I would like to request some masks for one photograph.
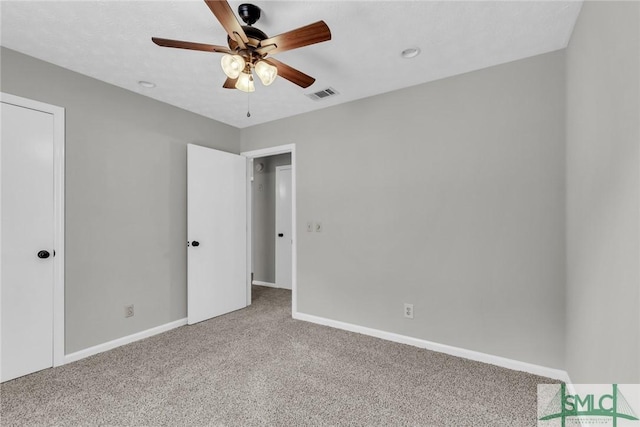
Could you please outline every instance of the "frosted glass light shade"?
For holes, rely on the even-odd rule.
[[[267,86],[273,83],[277,76],[277,68],[271,65],[264,61],[258,61],[255,65],[255,70],[257,75],[260,79],[263,85]]]
[[[221,63],[222,68],[224,72],[229,78],[234,79],[238,78],[241,73],[245,67],[245,62],[243,57],[239,55],[234,55],[226,54],[222,56]]]
[[[253,75],[242,72],[239,76],[235,85],[236,89],[240,90],[244,92],[254,92],[255,88],[253,79]]]

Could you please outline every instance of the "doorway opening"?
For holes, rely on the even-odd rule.
[[[252,205],[252,241],[253,277],[252,284],[291,290],[291,210],[290,188],[291,180],[291,157],[290,152],[272,156],[255,158],[253,164]]]
[[[297,313],[296,247],[295,180],[295,144],[290,144],[271,148],[241,153],[250,160],[247,194],[248,218],[247,256],[251,273],[248,281],[247,304],[251,304],[251,286],[255,285],[286,289],[290,289],[292,293],[292,314]]]

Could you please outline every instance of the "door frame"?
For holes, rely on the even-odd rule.
[[[281,174],[283,170],[287,170],[291,171],[292,179],[293,181],[293,170],[291,165],[284,165],[282,166],[277,166],[275,169],[275,185],[277,190],[279,187],[279,181]],[[274,249],[275,259],[275,279],[274,283],[278,286],[277,274],[278,270],[278,239],[276,236],[275,241]],[[278,230],[277,226],[278,220],[278,212],[279,214],[278,205],[278,191],[276,191],[276,199],[274,203],[276,212],[275,217],[275,231],[277,234]],[[291,224],[291,232],[293,228],[293,221]],[[292,194],[293,194],[292,188],[291,190]],[[291,258],[291,262],[293,261]]]
[[[253,212],[252,201],[253,161],[256,158],[291,153],[292,187],[292,219],[291,223],[292,231],[292,258],[291,262],[292,268],[292,315],[297,314],[297,238],[296,199],[297,193],[296,188],[296,165],[295,144],[287,144],[278,146],[244,152],[239,153],[248,158],[249,162],[247,181],[247,265],[248,269],[247,280],[247,285],[248,289],[247,294],[247,305],[251,305],[251,280],[252,258],[252,216]]]
[[[0,102],[47,113],[52,114],[53,118],[53,141],[54,206],[54,243],[53,272],[54,277],[53,286],[53,317],[52,321],[53,337],[52,361],[54,367],[63,365],[65,361],[65,328],[64,321],[65,317],[64,308],[65,273],[64,267],[65,263],[65,143],[65,108],[5,93],[0,91]],[[2,231],[0,225],[0,239]]]

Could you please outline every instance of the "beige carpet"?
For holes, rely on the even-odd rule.
[[[253,426],[339,426],[536,426],[536,384],[554,381],[540,377],[291,319],[290,314],[290,291],[255,286],[252,307],[192,326],[187,326],[61,367],[47,370],[1,384],[1,426],[78,426],[101,425],[126,426]]]

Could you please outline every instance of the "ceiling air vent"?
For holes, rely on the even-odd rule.
[[[336,90],[330,87],[323,90],[314,93],[306,94],[308,97],[316,101],[328,98],[329,97],[335,96],[339,94]]]

